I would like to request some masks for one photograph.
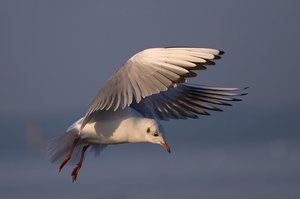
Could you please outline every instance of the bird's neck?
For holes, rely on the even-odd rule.
[[[131,117],[122,121],[119,128],[119,129],[124,132],[120,132],[121,135],[123,135],[127,142],[145,142],[145,136],[143,132],[141,127],[142,125],[142,119],[138,117]]]
[[[134,131],[133,129],[133,131],[128,133],[128,142],[136,143],[139,142],[146,142],[145,138],[142,132]]]
[[[145,119],[141,116],[142,115],[134,110],[135,109],[128,108],[127,107],[126,114],[129,117],[122,121],[121,127],[122,126],[124,126],[120,129],[122,129],[126,132],[123,133],[126,134],[127,141],[130,142],[145,142],[146,140],[143,127],[144,127],[143,119],[144,121]]]

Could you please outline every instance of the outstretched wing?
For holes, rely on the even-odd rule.
[[[198,118],[198,115],[209,115],[208,111],[223,111],[219,108],[215,105],[220,105],[231,106],[230,101],[240,101],[240,99],[235,97],[245,95],[247,94],[242,91],[248,88],[241,89],[233,88],[219,88],[215,87],[199,86],[188,84],[179,84],[176,88],[171,88],[167,91],[159,94],[155,94],[147,97],[140,102],[139,103],[135,102],[130,105],[133,108],[142,114],[143,116],[162,120],[177,119]]]
[[[201,48],[177,47],[172,48],[157,48],[147,49],[136,54],[132,57],[123,65],[118,69],[99,92],[93,101],[86,114],[82,127],[88,122],[90,115],[94,112],[101,110],[107,110],[111,109],[116,110],[120,108],[124,108],[131,105],[134,100],[137,104],[144,98],[167,90],[174,87],[178,83],[183,83],[187,78],[197,76],[192,70],[200,70],[206,69],[205,65],[211,65],[215,63],[210,60],[218,59],[223,52],[215,49]]]

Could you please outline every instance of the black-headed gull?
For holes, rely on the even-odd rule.
[[[90,106],[86,114],[67,129],[66,133],[52,141],[49,145],[49,154],[52,161],[62,160],[58,170],[60,171],[69,160],[78,157],[77,164],[71,174],[73,183],[75,181],[82,164],[85,152],[89,147],[98,153],[108,145],[114,144],[144,142],[148,142],[161,145],[166,150],[170,153],[170,149],[165,140],[162,128],[157,120],[196,118],[200,115],[209,115],[208,111],[223,111],[214,105],[230,105],[229,101],[237,101],[241,99],[234,98],[245,94],[240,91],[244,89],[230,88],[221,88],[190,84],[186,84],[186,78],[196,77],[194,70],[205,70],[206,66],[215,64],[212,60],[218,59],[223,52],[219,50],[206,48],[178,47],[168,47],[166,48],[155,48],[147,49],[136,54],[118,69],[99,92]],[[78,152],[78,156],[71,154]]]

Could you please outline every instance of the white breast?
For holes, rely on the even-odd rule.
[[[113,144],[124,143],[128,142],[128,138],[132,132],[130,132],[134,127],[135,123],[142,119],[142,116],[137,112],[130,108],[125,108],[127,109],[116,111],[103,111],[98,113],[86,125],[82,130],[80,134],[81,139],[85,140],[86,142],[98,144]]]

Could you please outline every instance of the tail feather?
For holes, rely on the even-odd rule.
[[[80,130],[81,123],[83,119],[82,117],[80,120],[79,120],[69,127],[65,133],[55,138],[48,143],[47,148],[47,152],[50,159],[52,163],[60,162],[63,160],[69,151],[75,139],[78,138]],[[80,152],[82,148],[85,143],[80,143],[76,145],[72,154],[71,160],[69,162],[70,164],[74,164],[78,162],[80,157]],[[107,145],[103,144],[95,144],[90,147],[90,151],[94,152],[95,156],[98,156],[102,150],[106,148]]]
[[[69,151],[72,145],[74,140],[78,137],[78,132],[80,132],[76,129],[73,129],[66,132],[60,136],[55,138],[49,142],[47,147],[48,155],[50,158],[51,162],[56,162],[61,161],[64,157]],[[75,147],[73,154],[74,158],[76,155],[74,154],[79,154],[79,145]],[[73,159],[72,157],[71,161]]]

